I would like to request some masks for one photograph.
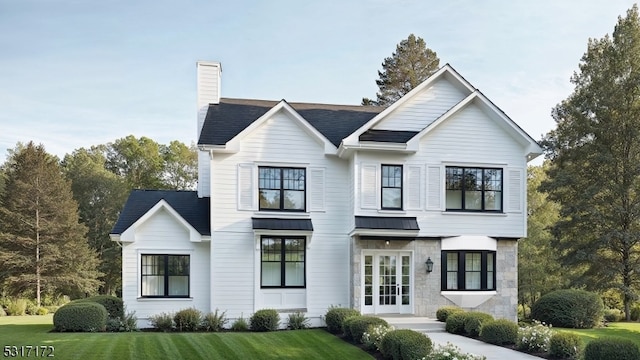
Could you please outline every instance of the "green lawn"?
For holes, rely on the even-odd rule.
[[[42,316],[0,317],[0,351],[6,346],[34,346],[49,345],[55,347],[54,354],[56,359],[133,359],[256,359],[373,359],[369,354],[349,344],[321,329],[270,332],[266,333],[175,333],[138,332],[134,333],[50,333],[52,326],[52,315]]]
[[[617,323],[610,323],[607,327],[590,329],[564,329],[556,328],[556,330],[578,334],[585,345],[591,340],[607,336],[612,336],[624,338],[632,340],[640,347],[640,323],[615,322]]]

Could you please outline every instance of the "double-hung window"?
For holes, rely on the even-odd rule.
[[[304,237],[291,237],[261,236],[261,287],[266,288],[304,288],[306,283],[305,270],[306,258]]]
[[[382,190],[382,204],[381,208],[387,210],[402,210],[403,197],[402,180],[403,176],[402,171],[402,165],[382,165]]]
[[[155,255],[141,255],[141,297],[189,297],[190,255]]]
[[[305,211],[306,191],[306,172],[304,168],[259,167],[259,210],[284,211]]]
[[[495,251],[477,251],[442,251],[443,264],[442,269],[442,290],[495,290]]]
[[[503,170],[498,168],[454,167],[446,167],[446,210],[473,211],[501,212],[503,207]]]

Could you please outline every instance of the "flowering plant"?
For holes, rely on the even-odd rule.
[[[518,339],[517,346],[519,350],[530,352],[548,352],[550,340],[554,332],[551,325],[546,325],[545,323],[534,320],[534,325],[519,328],[518,333]]]
[[[379,351],[380,349],[381,342],[385,335],[390,331],[395,330],[394,326],[378,325],[373,325],[369,327],[368,331],[364,333],[362,338],[362,342],[367,349],[375,349]]]
[[[463,353],[461,349],[449,342],[445,345],[436,345],[429,356],[421,360],[486,360],[485,356],[476,355],[467,353]]]

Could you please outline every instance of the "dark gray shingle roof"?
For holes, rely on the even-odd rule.
[[[355,216],[355,229],[377,229],[400,230],[420,230],[417,221],[417,217],[387,217],[365,216]]]
[[[366,131],[360,135],[359,140],[362,141],[388,142],[399,143],[405,143],[419,133],[415,131],[405,131],[383,130],[378,130],[372,129]]]
[[[111,232],[113,234],[121,234],[125,231],[161,200],[164,199],[180,216],[197,230],[201,235],[211,235],[210,222],[210,198],[198,198],[197,192],[193,191],[157,190],[136,190],[131,192],[118,219]]]
[[[276,105],[279,101],[221,98],[219,104],[210,104],[198,144],[203,145],[223,145]],[[337,147],[343,139],[370,120],[383,110],[383,107],[321,104],[305,103],[287,103],[333,144]]]
[[[253,229],[272,230],[294,230],[309,231],[313,231],[312,221],[309,219],[290,219],[268,218],[252,218],[252,223]]]

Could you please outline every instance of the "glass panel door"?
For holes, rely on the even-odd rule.
[[[397,305],[397,282],[396,275],[397,271],[396,256],[392,255],[380,255],[378,256],[379,294],[379,305]]]

